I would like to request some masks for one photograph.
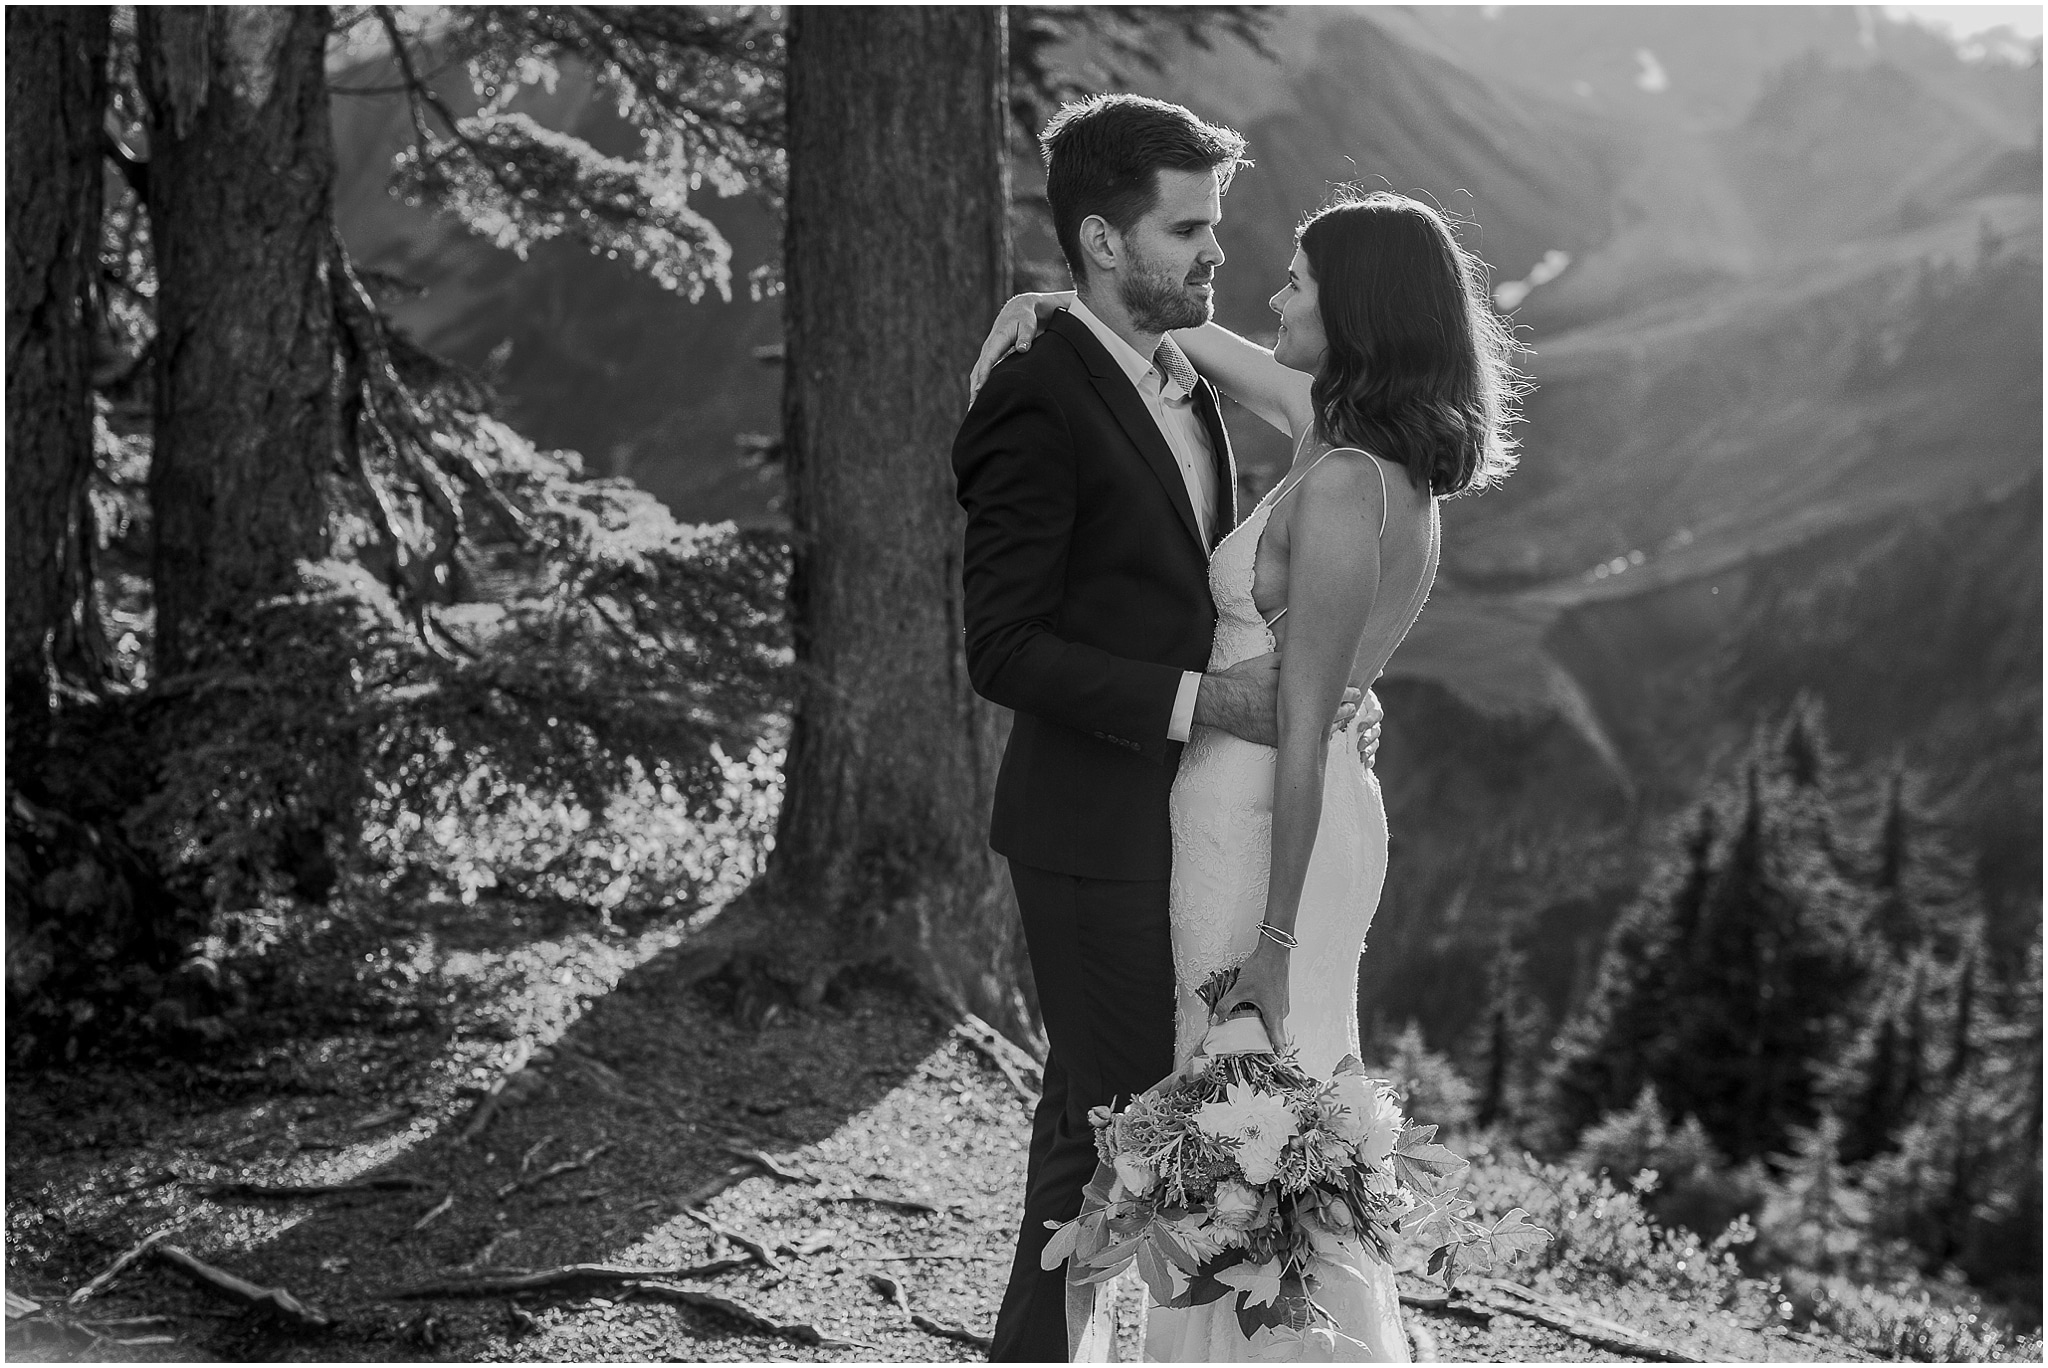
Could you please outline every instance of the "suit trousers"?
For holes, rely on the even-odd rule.
[[[1083,1191],[1098,1163],[1088,1111],[1127,1099],[1159,1082],[1173,1068],[1174,982],[1166,879],[1133,881],[1084,878],[1026,866],[1009,862],[1049,1048],[1029,1152],[1024,1212],[1013,1268],[994,1331],[991,1361],[1062,1362],[1068,1359],[1065,1269],[1041,1270],[1038,1260],[1052,1233],[1045,1222],[1065,1222],[1079,1213]]]

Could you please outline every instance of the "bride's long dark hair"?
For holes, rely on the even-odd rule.
[[[1406,466],[1412,481],[1438,496],[1455,495],[1497,482],[1515,466],[1514,443],[1507,431],[1527,384],[1511,362],[1518,345],[1489,304],[1485,264],[1461,247],[1441,214],[1417,200],[1389,192],[1348,190],[1304,221],[1296,236],[1314,277],[1327,351],[1312,381],[1311,400],[1321,436],[1335,445],[1357,446]]]

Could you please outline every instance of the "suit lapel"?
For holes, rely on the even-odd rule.
[[[1076,349],[1087,364],[1095,388],[1158,480],[1195,545],[1207,554],[1182,473],[1160,429],[1124,371],[1114,361],[1086,325],[1062,310],[1049,319],[1046,327],[1059,331]]]
[[[1218,494],[1213,525],[1215,532],[1211,550],[1234,528],[1238,520],[1236,508],[1237,483],[1233,452],[1225,426],[1221,418],[1218,396],[1206,379],[1198,381],[1196,396],[1197,409],[1203,420],[1211,442]]]

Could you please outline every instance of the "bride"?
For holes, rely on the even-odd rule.
[[[1462,249],[1438,212],[1404,195],[1347,192],[1302,224],[1285,286],[1270,301],[1281,322],[1271,352],[1213,323],[1173,334],[1186,356],[1215,385],[1294,440],[1290,470],[1213,551],[1208,577],[1218,616],[1209,670],[1280,651],[1278,749],[1198,726],[1189,739],[1172,792],[1171,928],[1177,989],[1176,1062],[1194,1054],[1213,1019],[1195,991],[1219,970],[1238,970],[1215,1018],[1257,1012],[1273,1042],[1293,1045],[1304,1068],[1324,1078],[1358,1046],[1357,968],[1387,868],[1387,822],[1377,780],[1358,760],[1354,735],[1328,728],[1344,688],[1373,683],[1418,616],[1437,571],[1441,541],[1437,501],[1498,481],[1514,464],[1506,429],[1519,391],[1508,331],[1487,305],[1484,264]],[[1150,1309],[1143,1347],[1149,1361],[1239,1361],[1265,1358],[1406,1361],[1393,1270],[1359,1247],[1345,1260],[1358,1276],[1323,1276],[1315,1297],[1337,1320],[1337,1334],[1302,1338],[1263,1329],[1246,1339],[1228,1298],[1184,1310]],[[997,317],[976,376],[1015,347],[1028,347],[1042,319],[1073,301],[1058,293],[1017,295]]]

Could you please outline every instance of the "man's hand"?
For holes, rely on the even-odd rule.
[[[1368,690],[1365,694],[1361,710],[1362,715],[1358,733],[1358,752],[1361,763],[1368,769],[1372,768],[1380,744],[1381,734],[1381,725],[1384,715],[1380,702],[1372,691]]]
[[[1271,652],[1204,675],[1197,692],[1193,723],[1222,730],[1254,744],[1278,747],[1277,697],[1280,663],[1280,653]],[[1360,708],[1362,692],[1354,686],[1346,686],[1331,726],[1335,731],[1347,725]],[[1377,725],[1374,721],[1372,747],[1377,749]],[[1367,754],[1361,742],[1361,756]]]

